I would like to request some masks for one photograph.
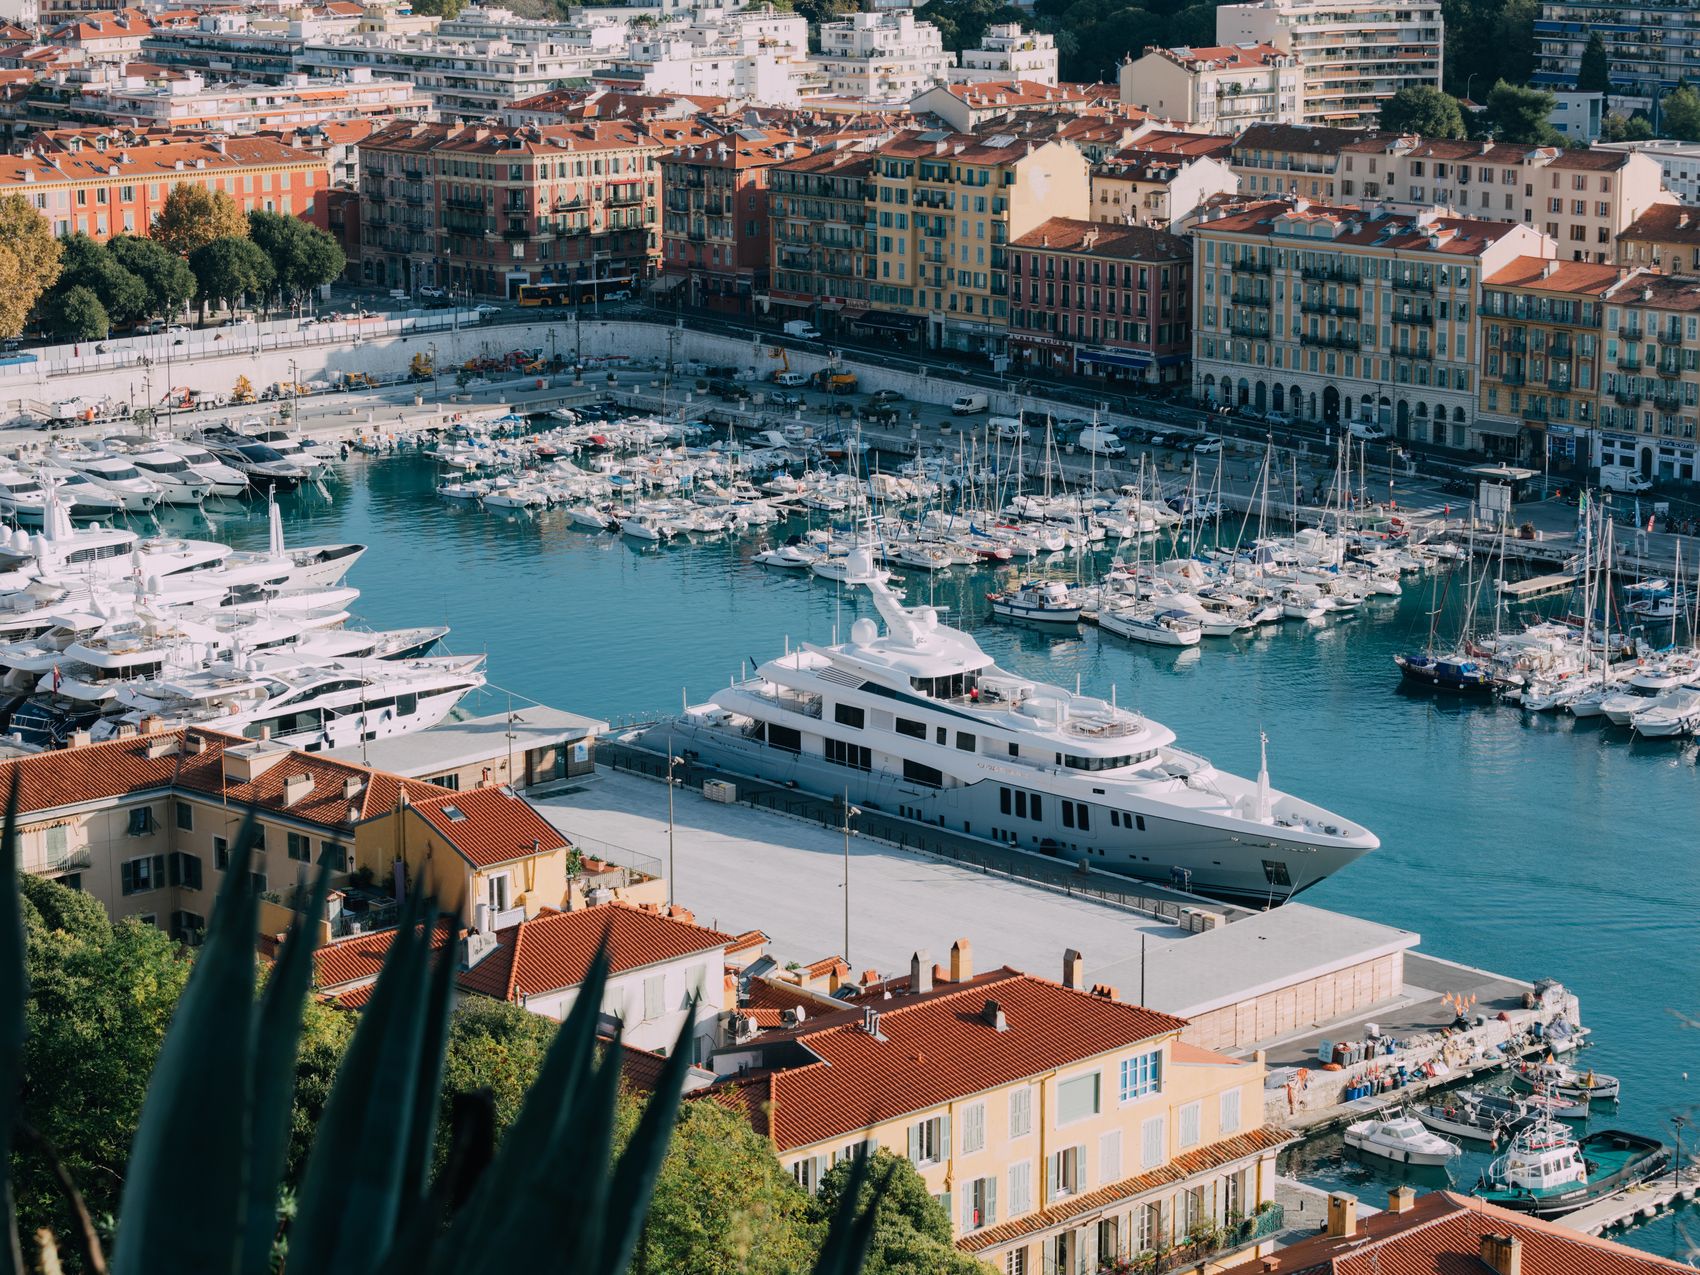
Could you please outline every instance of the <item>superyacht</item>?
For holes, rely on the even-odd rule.
[[[908,607],[874,574],[868,550],[858,547],[848,580],[867,586],[887,631],[870,618],[855,620],[848,643],[826,647],[808,644],[759,666],[754,677],[643,732],[642,746],[698,758],[707,764],[853,802],[943,829],[1259,907],[1281,903],[1379,846],[1376,835],[1336,814],[1270,787],[1266,765],[1255,781],[1216,770],[1205,758],[1177,748],[1172,730],[1110,701],[1070,693],[999,668],[968,633],[943,625],[933,607]]]

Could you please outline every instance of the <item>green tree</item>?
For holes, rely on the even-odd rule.
[[[494,1103],[495,1133],[500,1137],[517,1115],[526,1092],[534,1080],[556,1029],[554,1022],[510,1003],[480,995],[465,998],[449,1025],[443,1089],[446,1105],[454,1094],[481,1089],[489,1090]],[[445,1151],[451,1111],[445,1104],[439,1120],[439,1152]]]
[[[1596,31],[1590,35],[1581,58],[1576,88],[1578,92],[1595,92],[1606,93],[1610,91],[1610,59],[1600,32]]]
[[[908,1159],[881,1149],[874,1151],[870,1187],[884,1184],[874,1204],[876,1212],[873,1239],[864,1275],[990,1275],[990,1268],[954,1248],[952,1221]],[[831,1217],[849,1184],[851,1163],[843,1160],[824,1175],[812,1203],[816,1218],[823,1221]]]
[[[988,26],[1003,23],[1031,24],[1031,18],[1025,11],[1001,0],[930,0],[926,10],[926,20],[939,27],[944,48],[949,51],[959,51],[965,48],[977,47]]]
[[[115,1212],[133,1134],[151,1069],[190,968],[177,945],[157,928],[130,920],[113,924],[98,901],[55,882],[26,873],[20,879],[30,991],[26,1009],[28,1040],[25,1056],[24,1118],[51,1143],[83,1192],[94,1216]],[[47,1225],[61,1235],[71,1234],[61,1195],[42,1157],[26,1147],[14,1152],[14,1179],[22,1234]]]
[[[55,286],[60,293],[79,286],[92,291],[98,298],[112,322],[119,325],[130,325],[148,314],[150,300],[147,287],[141,278],[120,264],[105,245],[80,232],[66,237],[62,242],[61,272]]]
[[[1414,133],[1430,139],[1460,139],[1465,133],[1461,109],[1456,99],[1441,90],[1428,86],[1411,86],[1401,89],[1384,103],[1380,113],[1379,126],[1385,130],[1401,133]]]
[[[465,5],[466,0],[415,0],[412,8],[415,13],[449,19],[457,17]]]
[[[62,249],[47,220],[25,196],[14,194],[0,197],[0,335],[15,336],[21,333],[30,313],[57,278]]]
[[[173,188],[152,225],[150,235],[169,251],[186,258],[197,249],[218,239],[246,237],[248,230],[247,222],[232,198],[222,190],[210,191],[198,184],[178,183]]]
[[[217,302],[232,309],[243,296],[264,296],[273,284],[274,270],[270,259],[260,248],[246,238],[223,237],[198,247],[189,255],[188,264],[197,281],[196,300],[204,314],[208,302]]]
[[[256,210],[249,214],[249,237],[271,260],[274,271],[274,292],[286,303],[291,303],[318,286],[331,282],[340,276],[346,264],[343,250],[331,235],[294,216]]]
[[[149,293],[147,314],[174,317],[182,312],[194,295],[196,280],[185,260],[171,252],[155,240],[131,235],[120,235],[111,240],[107,246],[114,260],[142,280]]]
[[[110,333],[111,321],[108,312],[95,291],[83,285],[78,285],[51,295],[43,307],[43,327],[54,337],[63,341],[87,341],[104,339]]]
[[[1496,79],[1503,79],[1514,84],[1527,84],[1534,70],[1536,53],[1534,23],[1539,14],[1539,0],[1505,0],[1494,20],[1490,34],[1491,46],[1490,68]]]
[[[1495,136],[1502,141],[1541,145],[1561,145],[1562,138],[1548,121],[1556,99],[1551,92],[1535,88],[1518,86],[1501,80],[1495,83],[1486,101],[1486,119]]]
[[[1664,96],[1660,103],[1660,115],[1663,135],[1687,141],[1700,140],[1700,93],[1686,84],[1680,84],[1677,88]]]

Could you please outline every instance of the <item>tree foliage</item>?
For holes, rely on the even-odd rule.
[[[342,248],[330,234],[294,216],[257,210],[249,214],[249,238],[270,258],[274,273],[273,292],[287,304],[295,301],[314,288],[333,281],[340,276],[346,264]]]
[[[1563,139],[1548,121],[1556,100],[1551,92],[1531,87],[1517,86],[1502,80],[1495,83],[1486,100],[1485,119],[1494,136],[1502,141],[1525,144],[1548,145],[1562,145]]]
[[[275,274],[270,257],[247,238],[223,237],[202,245],[190,254],[188,264],[197,281],[196,299],[203,311],[209,302],[216,302],[231,308],[245,295],[262,296],[272,287]]]
[[[880,1148],[873,1153],[869,1183],[881,1185],[876,1201],[873,1241],[863,1275],[991,1275],[990,1268],[955,1248],[951,1219],[909,1160]],[[824,1174],[812,1205],[821,1220],[831,1217],[851,1182],[851,1162],[846,1159]]]
[[[1454,94],[1482,101],[1490,85],[1500,78],[1515,84],[1526,82],[1533,70],[1535,54],[1533,23],[1538,14],[1538,0],[1442,0],[1442,13],[1445,29],[1445,87]]]
[[[169,251],[183,257],[188,257],[201,247],[221,238],[242,238],[248,234],[248,222],[230,195],[221,190],[210,191],[198,184],[178,183],[173,188],[152,225],[151,236]]]
[[[0,335],[15,336],[21,333],[30,313],[58,277],[62,250],[47,221],[23,195],[0,196]]]
[[[1608,93],[1610,89],[1610,60],[1604,41],[1599,32],[1595,31],[1590,36],[1580,60],[1576,89],[1580,92],[1593,92]]]
[[[1030,27],[1032,19],[1026,11],[1003,0],[930,0],[925,11],[925,20],[939,27],[944,48],[950,52],[978,46],[987,28],[994,24],[1015,23]]]
[[[79,285],[54,293],[43,305],[43,328],[55,339],[74,342],[102,340],[110,333],[111,319],[98,294],[87,286]]]
[[[1687,84],[1681,84],[1662,98],[1660,104],[1660,117],[1663,135],[1686,141],[1700,141],[1700,93]]]
[[[142,280],[148,291],[148,314],[170,317],[179,314],[194,296],[196,280],[186,261],[153,239],[130,235],[121,235],[112,239],[107,246],[114,260]]]
[[[1628,116],[1615,112],[1605,114],[1602,119],[1599,140],[1604,142],[1642,141],[1650,139],[1654,136],[1651,124],[1644,113],[1638,111]]]
[[[1412,133],[1433,139],[1459,139],[1465,136],[1464,120],[1457,100],[1441,90],[1428,86],[1411,86],[1401,89],[1383,104],[1380,114],[1379,124],[1382,129],[1402,133]]]
[[[78,287],[86,288],[95,295],[112,323],[119,325],[132,324],[150,313],[150,294],[144,281],[117,261],[106,245],[80,232],[66,237],[62,242],[61,272],[55,286],[57,292],[63,293]]]

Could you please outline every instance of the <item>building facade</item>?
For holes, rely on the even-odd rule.
[[[1062,371],[1151,384],[1190,384],[1191,247],[1184,239],[1156,229],[1053,217],[1011,243],[1009,349],[1014,364],[1030,371]]]
[[[1543,0],[1534,23],[1536,54],[1531,84],[1557,91],[1576,87],[1583,53],[1592,35],[1598,33],[1606,44],[1611,89],[1656,99],[1684,82],[1692,83],[1700,71],[1700,11],[1679,3],[1638,3],[1625,5],[1594,0]]]
[[[825,78],[824,89],[829,95],[859,99],[872,106],[904,104],[923,91],[948,79],[952,58],[944,51],[941,34],[934,24],[918,20],[911,10],[855,13],[840,21],[822,23],[819,28],[819,50],[815,60]]]
[[[777,130],[718,128],[695,133],[689,141],[664,154],[661,163],[665,193],[663,224],[663,273],[670,286],[685,289],[688,303],[744,312],[755,297],[768,291],[771,258],[768,178],[773,167],[799,156],[801,149],[793,135]]]
[[[868,223],[870,180],[875,160],[864,148],[842,147],[820,150],[774,166],[767,172],[772,257],[769,276],[769,294],[774,305],[809,319],[823,332],[835,332],[847,314],[868,310],[875,260]]]
[[[1187,219],[1213,197],[1236,194],[1240,177],[1225,163],[1214,158],[1132,148],[1094,165],[1091,172],[1091,218],[1100,222],[1152,226],[1167,231]]]
[[[1658,204],[1648,209],[1617,236],[1617,260],[1622,263],[1647,267],[1669,273],[1700,275],[1700,207],[1692,204]]]
[[[949,70],[950,79],[959,82],[994,81],[1025,81],[1055,85],[1058,81],[1058,58],[1054,35],[1024,30],[1019,23],[1001,23],[987,27],[978,47],[960,51],[957,65]]]
[[[1551,256],[1552,243],[1528,226],[1425,215],[1408,218],[1383,211],[1285,200],[1249,206],[1227,204],[1207,211],[1194,226],[1194,386],[1197,397],[1224,404],[1243,404],[1337,427],[1351,421],[1374,421],[1393,435],[1462,449],[1471,445],[1470,424],[1476,405],[1480,317],[1477,308],[1482,277],[1520,256]]]
[[[1640,473],[1655,479],[1691,481],[1700,476],[1696,447],[1696,420],[1700,413],[1700,278],[1637,273],[1605,300],[1598,447],[1594,462],[1603,465],[1633,465]]]
[[[1296,55],[1266,43],[1198,48],[1146,48],[1142,58],[1124,61],[1118,74],[1121,100],[1160,118],[1203,131],[1237,134],[1253,124],[1295,124],[1301,122],[1302,78]]]

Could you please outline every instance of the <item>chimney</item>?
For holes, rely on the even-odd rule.
[[[460,942],[460,966],[463,971],[472,969],[496,948],[497,942],[494,935],[479,931],[468,931]]]
[[[880,1012],[870,1006],[864,1009],[863,1031],[868,1035],[876,1039],[884,1039],[880,1031]]]
[[[994,999],[988,999],[984,1004],[981,1014],[982,1019],[997,1032],[1003,1032],[1007,1030],[1007,1021],[1003,1010],[999,1002]]]
[[[1062,980],[1064,987],[1075,990],[1085,990],[1084,984],[1083,957],[1078,950],[1070,948],[1065,950],[1063,957],[1063,976]]]
[[[286,777],[283,788],[283,804],[286,808],[295,805],[308,796],[314,788],[314,780],[309,773],[300,773]]]
[[[1690,217],[1687,212],[1682,212],[1678,214],[1678,229],[1686,229],[1689,223]]]
[[[1413,1188],[1406,1184],[1401,1184],[1389,1190],[1388,1197],[1387,1212],[1396,1215],[1403,1214],[1411,1210],[1414,1206],[1416,1196]]]
[[[1521,1275],[1522,1246],[1520,1238],[1507,1234],[1487,1234],[1480,1237],[1480,1260],[1498,1275]]]
[[[960,938],[952,944],[950,956],[950,980],[954,983],[961,983],[973,977],[972,945],[969,939]]]
[[[1358,1200],[1354,1195],[1344,1192],[1333,1192],[1328,1196],[1326,1235],[1333,1238],[1343,1238],[1352,1236],[1356,1233]]]
[[[932,965],[929,952],[922,950],[915,952],[912,956],[909,986],[910,993],[921,994],[932,992]]]
[[[363,788],[363,781],[358,778],[351,776],[344,779],[342,790],[344,800],[352,800],[360,794]]]
[[[1119,1000],[1118,990],[1114,985],[1094,984],[1090,990],[1092,996],[1113,1001]]]

